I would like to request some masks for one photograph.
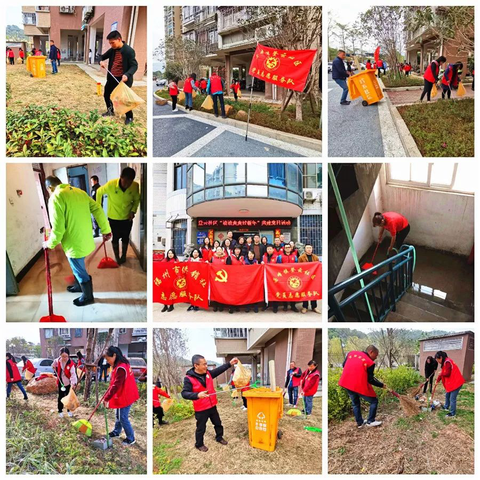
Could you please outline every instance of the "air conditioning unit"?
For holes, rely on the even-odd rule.
[[[60,13],[73,14],[75,13],[75,6],[60,6],[59,9]]]
[[[314,202],[317,200],[318,196],[317,192],[313,190],[307,190],[309,189],[303,191],[303,198],[305,202]]]

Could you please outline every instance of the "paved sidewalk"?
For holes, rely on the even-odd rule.
[[[107,72],[98,65],[88,65],[84,63],[76,63],[77,66],[98,83],[105,83],[106,79]],[[147,80],[145,76],[142,80],[134,80],[133,85],[136,87],[147,86]]]
[[[416,90],[400,91],[388,91],[384,92],[389,98],[393,105],[400,105],[413,104],[418,102],[420,98],[421,93],[423,89],[421,88]],[[453,99],[464,98],[474,98],[474,92],[471,88],[471,84],[465,84],[466,94],[462,97],[457,97],[457,91],[453,90],[451,98]],[[431,101],[435,101],[442,100],[441,89],[439,89],[436,97],[432,98]],[[426,102],[426,99],[423,101]]]

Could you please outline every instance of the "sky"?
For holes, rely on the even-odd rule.
[[[216,361],[223,364],[223,359],[218,358],[216,355],[216,350],[213,335],[214,334],[213,329],[189,328],[191,329],[186,329],[187,339],[187,354],[189,359],[195,354],[199,354],[204,356],[208,360]]]
[[[6,13],[6,24],[9,25],[16,25],[21,28],[23,29],[22,15],[21,6],[7,6]]]
[[[164,38],[164,21],[163,8],[161,8],[159,18],[156,19],[151,38],[153,39],[152,44],[152,55],[153,52]],[[163,62],[159,62],[154,56],[153,63],[153,71],[162,70],[164,66]]]
[[[40,343],[39,328],[26,328],[24,326],[9,324],[8,323],[6,331],[6,338],[21,337],[30,342],[36,343]]]
[[[469,330],[468,326],[455,326],[453,327],[449,325],[448,327],[437,324],[439,323],[428,324],[422,323],[422,326],[416,327],[407,326],[395,327],[398,328],[412,330],[421,330],[425,332],[436,331],[440,330],[453,333],[456,332],[461,332]],[[358,326],[355,325],[350,328],[356,330],[366,333],[369,333],[374,330],[378,330],[380,328],[386,328],[384,327],[378,327],[374,328],[367,326],[360,325]]]

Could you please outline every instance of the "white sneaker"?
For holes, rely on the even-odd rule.
[[[247,408],[243,406],[242,405],[242,410],[245,411],[247,410]]]
[[[59,418],[63,418],[64,416],[63,412],[61,412],[58,414]]]
[[[361,425],[357,425],[357,428],[360,429],[364,427],[367,423],[367,422],[365,419]]]
[[[381,425],[383,423],[380,421],[375,421],[368,423],[367,421],[366,426],[368,427],[376,427]]]
[[[315,308],[313,311],[318,314],[321,314],[321,310],[319,308]]]
[[[302,308],[301,311],[302,315],[303,314],[307,313],[307,309],[306,308]]]
[[[70,417],[73,417],[73,413],[69,411],[68,413],[67,411],[67,415]]]
[[[178,112],[178,110],[176,107],[173,111],[172,109],[172,112]]]

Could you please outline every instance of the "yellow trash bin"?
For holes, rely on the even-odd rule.
[[[383,97],[383,93],[380,88],[378,81],[375,75],[375,70],[370,69],[358,73],[348,78],[348,86],[350,97],[353,100],[361,96],[363,98],[362,105],[367,106],[379,102]]]
[[[32,76],[36,78],[44,78],[46,75],[46,63],[45,65],[46,56],[31,56],[27,58],[27,70],[31,72]]]
[[[261,387],[242,392],[242,395],[247,398],[248,416],[249,442],[252,447],[268,451],[275,451],[277,437],[279,434],[278,426],[279,420],[283,414],[283,391],[279,388],[273,393],[270,388]]]

